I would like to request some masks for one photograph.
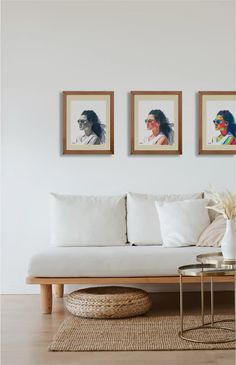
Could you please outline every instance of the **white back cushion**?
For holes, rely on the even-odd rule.
[[[202,193],[190,194],[182,194],[160,195],[155,195],[132,193],[127,193],[127,218],[128,240],[130,243],[140,245],[160,245],[163,243],[160,228],[160,224],[157,212],[155,205],[155,201],[163,202],[164,201],[174,201],[190,199],[202,199]]]
[[[201,234],[205,229],[209,226],[210,222],[209,216],[206,208],[208,201],[205,199],[198,200],[190,200],[171,202],[155,202],[156,206],[159,216],[161,231],[163,242],[163,247],[180,247],[185,246],[196,245]]]
[[[106,246],[125,245],[127,241],[126,232],[126,221],[125,196],[80,196],[55,194],[51,193],[51,244],[58,246]]]

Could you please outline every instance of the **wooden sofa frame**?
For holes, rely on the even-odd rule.
[[[107,285],[130,284],[174,284],[179,283],[179,276],[164,276],[142,277],[37,277],[29,276],[25,279],[27,284],[39,284],[40,286],[41,308],[41,312],[45,314],[51,314],[52,310],[53,299],[52,290],[52,285],[56,286],[55,287],[55,297],[63,297],[64,291],[64,284],[77,284],[100,285],[100,284]],[[214,282],[225,283],[234,282],[234,275],[230,276],[218,276],[214,277]],[[199,283],[200,277],[184,277],[183,279],[184,283]],[[210,278],[203,278],[206,282],[210,280]]]

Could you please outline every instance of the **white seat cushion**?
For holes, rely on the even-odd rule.
[[[69,195],[51,194],[51,243],[56,246],[100,246],[123,245],[127,244],[126,227],[126,217],[125,196],[83,196]]]
[[[48,249],[32,257],[29,266],[28,274],[31,276],[46,277],[121,277],[144,276],[168,276],[177,275],[177,270],[180,265],[196,263],[196,255],[204,253],[221,251],[219,248],[211,247],[195,247],[167,248],[160,246],[127,246],[103,247],[56,247]]]
[[[127,225],[128,241],[133,244],[140,245],[160,245],[163,243],[162,238],[159,219],[155,204],[156,201],[161,202],[167,202],[180,201],[190,199],[202,199],[202,193],[190,194],[182,194],[160,195],[155,195],[132,193],[127,193]]]

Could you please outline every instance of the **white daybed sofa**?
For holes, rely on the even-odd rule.
[[[180,247],[167,247],[162,245],[162,236],[158,212],[155,206],[155,202],[170,202],[202,199],[202,194],[168,195],[151,195],[128,193],[127,196],[109,197],[68,196],[55,194],[51,194],[51,247],[33,256],[30,261],[26,280],[27,284],[40,284],[41,288],[42,313],[52,313],[52,285],[55,285],[57,296],[62,297],[64,284],[115,284],[178,283],[178,267],[187,264],[196,262],[196,256],[202,253],[217,252],[221,248],[188,246]],[[228,277],[217,277],[215,281],[224,282],[230,282],[234,278]],[[194,221],[194,216],[189,218],[189,225],[194,230],[199,223]],[[184,279],[190,283],[198,282],[198,278],[190,277]]]

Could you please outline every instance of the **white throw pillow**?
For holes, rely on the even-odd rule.
[[[127,243],[126,230],[126,217],[125,196],[85,196],[61,195],[51,193],[51,244],[58,246],[109,246],[124,245]]]
[[[202,199],[200,200],[189,200],[173,202],[162,202],[164,203],[157,202],[155,203],[159,216],[161,231],[163,242],[163,247],[178,247],[196,245],[198,241],[199,237],[203,231],[210,223],[209,216],[206,208],[207,204],[207,200]]]
[[[131,193],[127,193],[127,219],[128,241],[133,244],[140,245],[162,245],[162,238],[160,229],[160,225],[155,206],[155,201],[175,201],[191,199],[202,199],[202,193],[190,194],[153,195],[147,194]]]

